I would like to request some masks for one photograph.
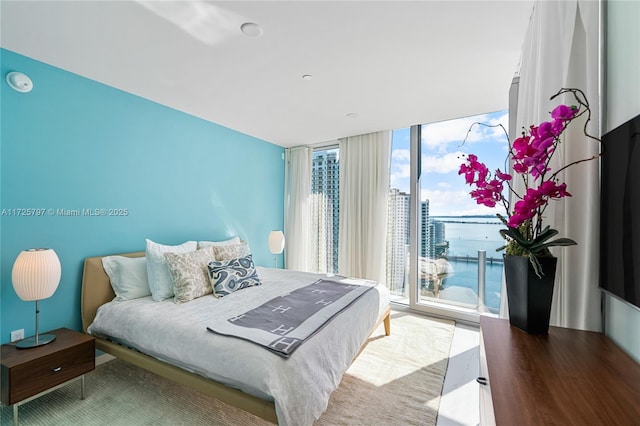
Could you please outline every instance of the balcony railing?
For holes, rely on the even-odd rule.
[[[479,250],[476,257],[468,256],[447,256],[446,260],[442,258],[436,266],[436,261],[420,257],[421,263],[419,274],[421,300],[425,300],[450,305],[452,309],[459,307],[475,310],[480,313],[497,313],[499,309],[494,306],[487,306],[486,302],[487,288],[487,266],[497,266],[503,264],[503,257],[487,257],[485,250]],[[453,279],[455,271],[450,262],[477,263],[477,287],[459,286]],[[392,300],[398,303],[408,304],[408,293],[405,285],[395,286],[395,292],[400,294],[392,294]],[[494,291],[496,286],[501,283],[493,282]],[[442,262],[446,262],[448,266],[443,266]]]

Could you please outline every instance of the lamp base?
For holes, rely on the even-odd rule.
[[[53,334],[43,334],[37,336],[37,344],[36,341],[36,336],[29,337],[21,340],[15,344],[18,349],[26,349],[40,346],[45,345],[55,340],[56,336]]]

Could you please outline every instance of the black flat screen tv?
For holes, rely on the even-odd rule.
[[[600,211],[601,215],[600,236],[600,288],[620,299],[640,309],[640,114],[602,136],[602,140],[604,152],[601,158],[601,200]]]

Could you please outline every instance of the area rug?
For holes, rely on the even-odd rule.
[[[392,312],[391,336],[385,336],[382,326],[373,333],[368,343],[344,376],[339,388],[332,394],[327,410],[314,425],[319,426],[342,425],[435,425],[454,327],[453,321],[439,320],[403,312]],[[80,401],[80,382],[72,383],[20,406],[19,411],[20,425],[88,425],[130,426],[143,425],[182,425],[263,426],[271,423],[127,363],[116,359],[101,365],[86,376],[86,400]],[[2,406],[0,414],[3,426],[13,423],[12,408]]]

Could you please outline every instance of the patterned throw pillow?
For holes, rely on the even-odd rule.
[[[214,259],[212,248],[208,247],[202,249],[186,253],[164,253],[173,281],[174,302],[179,303],[183,303],[200,297],[212,293],[212,287],[210,283],[207,267],[208,263]]]
[[[252,258],[252,254],[244,257],[229,260],[209,262],[208,266],[209,276],[213,291],[216,297],[222,297],[238,290],[253,286],[262,285],[259,279]]]
[[[215,255],[215,260],[220,261],[230,260],[245,257],[251,254],[250,249],[246,241],[242,241],[236,244],[232,244],[217,246],[213,246],[213,250]]]
[[[197,241],[189,241],[182,244],[172,246],[159,244],[147,239],[146,242],[146,253],[148,280],[153,300],[160,301],[174,296],[173,291],[172,279],[164,254],[169,252],[174,253],[184,253],[193,251],[197,249]]]

